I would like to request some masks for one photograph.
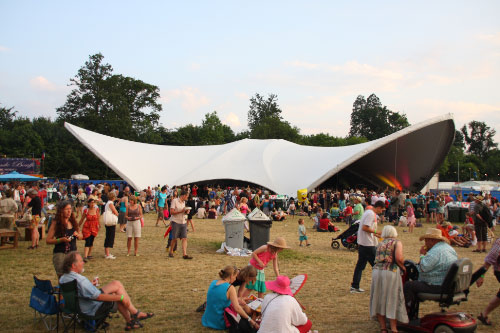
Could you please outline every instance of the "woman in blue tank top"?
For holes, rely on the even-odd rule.
[[[208,290],[206,308],[202,320],[203,326],[224,331],[226,328],[224,317],[224,309],[232,304],[234,309],[242,318],[242,320],[247,320],[254,327],[258,330],[258,326],[244,310],[240,307],[235,287],[231,285],[236,279],[238,272],[236,267],[232,266],[227,266],[219,272],[220,279],[212,281]]]

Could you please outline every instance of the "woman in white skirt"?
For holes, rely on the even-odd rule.
[[[384,240],[377,247],[375,263],[373,267],[370,301],[370,317],[375,320],[378,320],[381,328],[381,332],[389,333],[386,324],[386,319],[389,319],[392,332],[397,332],[397,322],[408,323],[408,318],[405,306],[401,274],[404,270],[403,247],[401,242],[397,240],[397,230],[392,226],[388,225],[383,228],[381,236]]]

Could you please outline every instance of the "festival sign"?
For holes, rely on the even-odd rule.
[[[40,159],[26,158],[0,158],[0,174],[4,174],[9,173],[13,171],[17,171],[18,173],[27,174],[40,174]]]

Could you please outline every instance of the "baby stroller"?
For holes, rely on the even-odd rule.
[[[351,251],[355,251],[358,249],[357,238],[357,234],[359,226],[359,221],[355,221],[348,229],[335,238],[332,238],[331,248],[335,249],[339,249],[340,247],[340,243],[349,250]]]

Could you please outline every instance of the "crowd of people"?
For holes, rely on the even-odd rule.
[[[497,199],[489,194],[454,198],[446,192],[435,194],[405,193],[399,190],[376,192],[361,190],[330,191],[320,190],[285,201],[274,200],[265,189],[235,186],[231,187],[186,185],[178,187],[156,186],[137,191],[122,183],[118,185],[98,184],[76,184],[56,181],[52,183],[38,183],[26,184],[12,183],[0,184],[0,196],[1,228],[12,228],[16,220],[23,218],[29,221],[31,236],[30,251],[39,247],[38,225],[45,220],[48,225],[47,244],[54,245],[52,261],[56,274],[62,283],[75,278],[81,293],[90,299],[82,308],[90,314],[116,307],[126,321],[126,331],[142,327],[141,320],[152,317],[154,313],[143,313],[135,308],[121,283],[114,281],[100,289],[82,275],[84,264],[94,258],[93,246],[103,220],[105,228],[104,259],[116,259],[112,252],[116,232],[127,233],[127,255],[139,256],[139,243],[146,213],[155,212],[157,227],[161,224],[169,227],[168,257],[173,257],[179,239],[184,259],[193,259],[187,252],[187,238],[188,226],[195,230],[193,217],[215,219],[235,208],[245,215],[257,207],[275,221],[298,218],[298,244],[311,245],[303,220],[308,217],[315,220],[315,230],[322,232],[334,232],[338,230],[335,222],[360,225],[357,234],[358,256],[350,289],[351,293],[362,293],[360,282],[367,262],[373,267],[370,294],[370,317],[379,321],[382,332],[389,332],[386,323],[388,319],[392,333],[397,331],[397,322],[407,322],[415,317],[415,295],[419,292],[437,292],[449,267],[458,257],[451,245],[467,247],[475,244],[474,252],[487,252],[487,240],[491,236],[490,231],[500,217],[500,206]],[[264,332],[308,332],[312,325],[290,291],[290,278],[279,273],[278,254],[289,247],[283,237],[278,238],[255,250],[247,267],[241,269],[231,266],[224,267],[209,287],[202,320],[204,326],[216,329],[225,329],[224,312],[229,307],[243,319],[244,330]],[[436,224],[420,238],[425,242],[420,251],[420,260],[417,266],[419,279],[402,284],[400,274],[405,271],[402,244],[393,225],[405,227],[410,234],[418,224],[424,221]],[[492,266],[500,283],[500,240],[497,239],[486,257],[477,285],[482,286],[485,272]],[[449,208],[463,201],[468,210],[466,221],[461,228],[448,222]],[[492,325],[488,316],[500,303],[500,290],[478,317],[486,325]],[[249,295],[253,289],[262,300],[261,315],[257,321],[256,312],[248,307]],[[264,269],[271,261],[275,277],[274,281],[266,281]],[[84,240],[83,256],[77,252],[77,240]]]

